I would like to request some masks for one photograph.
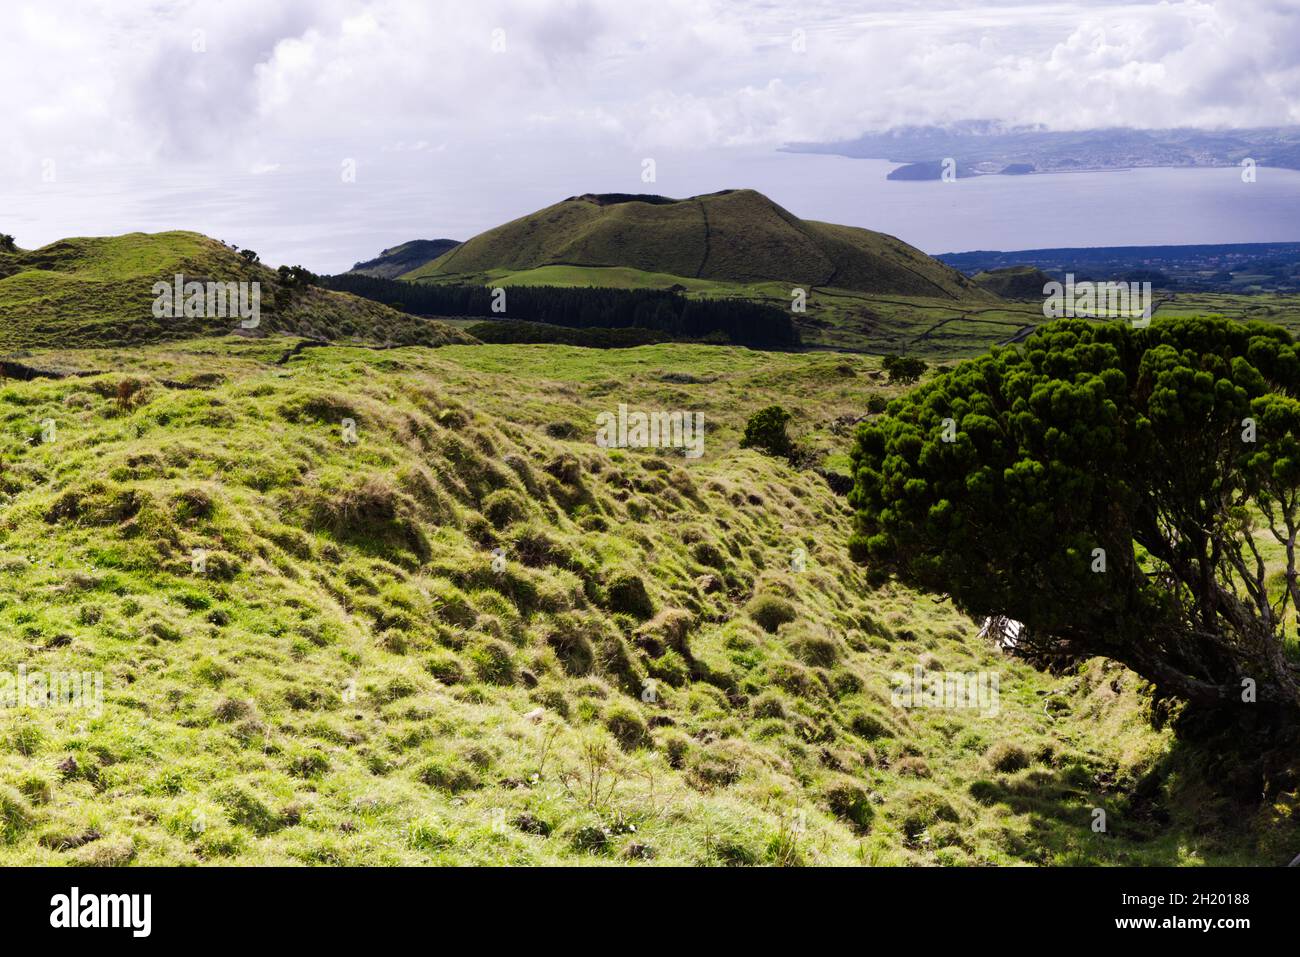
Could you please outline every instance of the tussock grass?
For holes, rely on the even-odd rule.
[[[871,359],[660,346],[609,353],[550,347],[308,348],[282,364],[286,342],[210,339],[141,348],[34,354],[29,362],[107,372],[82,378],[5,383],[0,400],[0,669],[101,671],[104,709],[0,708],[0,862],[39,864],[677,864],[681,865],[1283,862],[1296,827],[1286,792],[1243,819],[1236,803],[1211,796],[1212,769],[1198,767],[1149,724],[1139,681],[1099,660],[1054,677],[1003,656],[945,603],[890,586],[873,590],[846,557],[846,505],[818,475],[737,447],[748,414],[779,400],[795,414],[790,431],[823,457],[846,441],[837,420],[883,392]],[[697,408],[706,412],[706,455],[689,462],[664,451],[596,447],[594,415],[621,401],[647,408]],[[956,671],[998,671],[999,713],[896,707],[893,676],[919,665]],[[1092,808],[1107,808],[1111,831],[1090,830]],[[41,440],[44,419],[58,422],[57,439]],[[781,613],[757,622],[756,601]],[[804,571],[790,565],[794,548],[806,551]]]

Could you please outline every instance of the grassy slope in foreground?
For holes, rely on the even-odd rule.
[[[237,318],[155,318],[152,312],[154,282],[172,282],[177,273],[188,281],[261,283],[261,321],[257,334],[284,332],[328,338],[439,345],[465,339],[440,323],[409,316],[369,300],[320,289],[282,290],[275,271],[245,262],[231,247],[196,233],[178,231],[153,234],[134,233],[121,236],[65,239],[33,251],[0,252],[0,351],[36,348],[69,348],[163,341],[226,333],[240,324]]]
[[[881,386],[875,360],[669,345],[609,353],[567,348],[309,349],[279,366],[285,343],[230,339],[56,356],[114,374],[11,384],[1,391],[0,669],[103,671],[104,714],[10,707],[0,711],[0,861],[7,863],[502,863],[643,861],[667,863],[1285,863],[1296,844],[1295,823],[1280,804],[1247,813],[1203,791],[1195,765],[1143,721],[1134,676],[1098,661],[1056,678],[1000,656],[947,606],[897,588],[870,591],[845,556],[846,508],[817,477],[736,446],[746,415],[775,400],[795,411],[794,432],[828,453],[848,442],[838,416],[857,413]],[[703,410],[709,431],[703,459],[595,447],[593,418],[625,401],[635,408]],[[1000,673],[999,714],[892,707],[890,674],[921,667]],[[1108,834],[1091,832],[1093,807],[1108,810]],[[807,570],[791,570],[793,549],[807,549]],[[57,421],[56,441],[40,442],[45,418]],[[493,571],[491,547],[506,549],[507,567]],[[342,419],[355,419],[357,442],[344,441]],[[193,572],[193,549],[206,551],[206,572]],[[202,388],[168,388],[203,372]]]
[[[450,275],[474,275],[502,269],[512,273],[550,266],[623,267],[644,272],[737,283],[776,281],[810,286],[828,285],[861,291],[989,301],[997,301],[954,270],[893,237],[863,229],[802,220],[755,191],[742,188],[675,201],[658,197],[584,196],[572,198],[482,233],[403,278],[418,279]]]

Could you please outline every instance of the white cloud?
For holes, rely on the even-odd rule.
[[[434,181],[473,175],[476,209],[466,197],[440,235],[488,225],[501,214],[518,215],[556,188],[629,188],[641,157],[840,138],[894,125],[986,118],[1072,129],[1106,126],[1251,126],[1300,123],[1300,5],[1291,0],[1168,0],[1132,3],[1012,0],[525,0],[128,0],[10,0],[0,41],[0,192],[0,209],[30,209],[47,159],[79,193],[40,192],[41,211],[86,215],[98,204],[137,202],[149,188],[181,188],[221,214],[222,229],[253,208],[287,218],[351,208],[402,161],[402,175]],[[579,186],[564,179],[576,158],[598,172],[612,155],[618,171]],[[151,221],[136,210],[102,206],[96,222]],[[357,157],[361,173],[349,192],[339,192],[340,161]],[[382,198],[404,212],[409,201]]]
[[[552,135],[620,137],[631,147],[695,148],[841,136],[893,124],[989,117],[1061,127],[1278,124],[1300,122],[1300,9],[1281,0],[1231,0],[1113,5],[1092,3],[814,3],[796,11],[759,2],[579,0],[484,0],[468,5],[387,0],[266,3],[262,1],[100,4],[85,1],[53,7],[32,2],[7,12],[8,29],[0,41],[0,83],[25,93],[0,103],[10,160],[28,166],[51,154],[73,161],[94,151],[145,161],[229,160],[246,168],[252,155],[289,142],[302,151],[352,135],[475,143],[539,129]],[[806,35],[806,51],[790,49],[796,28]],[[490,48],[495,29],[504,30],[504,53]]]

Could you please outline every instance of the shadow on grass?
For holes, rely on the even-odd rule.
[[[1141,778],[1118,777],[1112,769],[1075,763],[1059,767],[1034,767],[1014,774],[976,780],[969,787],[971,798],[986,806],[1003,805],[1029,821],[1029,833],[1013,835],[1007,849],[1015,858],[1035,864],[1172,866],[1198,862],[1230,866],[1284,866],[1300,852],[1300,751],[1292,745],[1251,750],[1244,741],[1222,736],[1208,741],[1178,741]]]

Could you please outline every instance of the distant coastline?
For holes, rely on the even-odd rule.
[[[1108,129],[1076,131],[1051,131],[1024,127],[1007,128],[985,122],[939,127],[906,127],[863,135],[853,140],[824,143],[793,143],[780,147],[781,152],[829,154],[856,159],[876,159],[898,164],[885,178],[895,181],[951,180],[989,175],[1031,175],[1037,173],[1106,172],[1144,168],[1274,168],[1300,170],[1300,127],[1279,127],[1225,131]]]

